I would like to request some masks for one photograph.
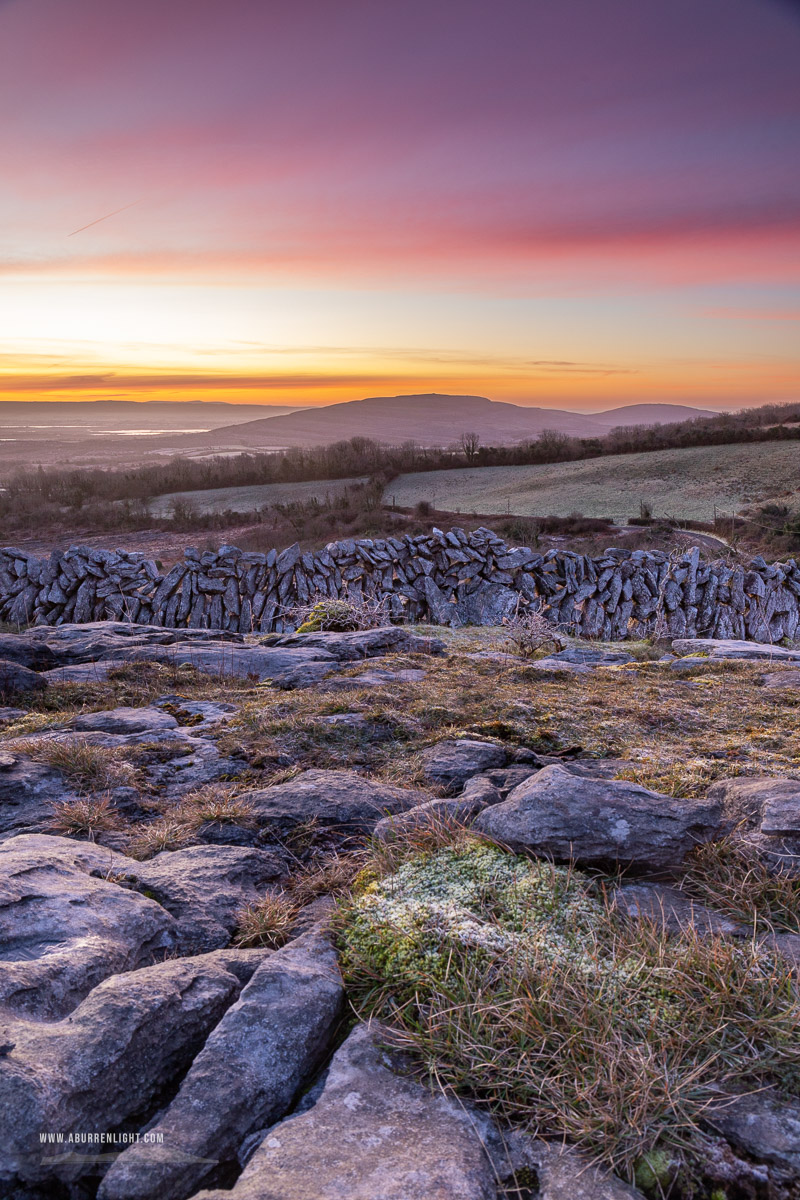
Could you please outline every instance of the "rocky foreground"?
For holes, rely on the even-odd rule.
[[[496,631],[425,636],[404,628],[255,638],[103,622],[0,634],[0,941],[0,1195],[11,1200],[527,1200],[629,1200],[667,1196],[713,1200],[789,1200],[800,1195],[800,1063],[797,974],[800,964],[800,750],[795,719],[800,651],[744,642],[677,641],[665,652],[575,644],[547,658],[519,659]],[[610,1012],[602,1046],[592,1022]],[[614,1030],[625,1030],[611,1073]],[[540,999],[552,996],[546,1029]]]

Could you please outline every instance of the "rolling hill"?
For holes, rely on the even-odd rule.
[[[463,431],[475,432],[487,444],[511,444],[538,436],[544,430],[554,430],[570,436],[601,436],[617,425],[671,422],[715,415],[705,410],[666,404],[639,404],[590,415],[554,409],[521,406],[472,395],[428,394],[374,397],[270,417],[219,428],[203,436],[208,443],[246,448],[323,445],[361,435],[382,443],[399,444],[410,440],[427,446],[451,445]]]
[[[800,506],[800,441],[671,449],[552,464],[442,470],[401,475],[388,485],[383,501],[408,508],[425,499],[439,509],[480,514],[510,513],[522,516],[567,516],[576,512],[589,516],[608,517],[621,522],[639,514],[641,501],[647,504],[655,517],[704,520],[713,518],[715,507],[721,515],[735,513],[745,506],[774,499],[792,508]]]

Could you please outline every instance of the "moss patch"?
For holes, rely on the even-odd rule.
[[[566,1137],[630,1178],[648,1155],[667,1147],[694,1170],[703,1145],[696,1135],[697,1121],[718,1087],[771,1084],[796,1092],[800,1083],[800,1047],[795,1036],[800,1009],[790,970],[748,944],[675,936],[619,918],[606,902],[604,880],[515,856],[467,836],[450,847],[413,857],[383,879],[364,875],[362,887],[340,914],[343,968],[354,1001],[362,1015],[373,1014],[392,1025],[403,1044],[416,1051],[432,1078],[491,1106],[495,1112],[545,1136]]]

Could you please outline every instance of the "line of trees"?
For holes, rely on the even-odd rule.
[[[510,446],[481,445],[479,435],[465,430],[449,448],[424,447],[410,441],[396,447],[383,446],[367,438],[357,437],[322,447],[193,459],[177,457],[168,462],[120,470],[82,469],[40,469],[19,471],[4,480],[0,496],[0,518],[18,528],[30,521],[44,521],[50,516],[82,513],[84,518],[110,503],[117,509],[117,518],[108,512],[106,528],[119,519],[119,527],[131,528],[134,516],[147,524],[147,504],[158,495],[207,489],[367,476],[377,485],[386,485],[396,474],[473,466],[543,464],[673,448],[800,439],[800,404],[775,405],[674,424],[617,428],[604,437],[578,438],[547,430],[534,439]]]

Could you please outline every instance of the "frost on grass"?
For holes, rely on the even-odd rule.
[[[394,1027],[400,1042],[416,1052],[433,1079],[491,1106],[496,1113],[544,1136],[567,1137],[630,1178],[644,1155],[664,1146],[677,1155],[687,1180],[703,1170],[702,1117],[723,1090],[773,1085],[795,1094],[800,1086],[800,1047],[797,1040],[798,996],[788,968],[755,946],[686,934],[670,937],[656,927],[625,922],[606,901],[604,881],[543,862],[526,860],[467,837],[454,845],[409,859],[392,874],[364,883],[341,914],[342,967],[360,1012],[377,1015]]]

